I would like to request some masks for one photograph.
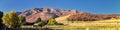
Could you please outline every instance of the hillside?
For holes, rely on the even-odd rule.
[[[26,18],[26,22],[31,22],[32,23],[38,21],[35,19],[40,18],[43,20],[41,21],[45,21],[49,19],[50,18],[56,18],[57,22],[59,19],[61,22],[61,18],[64,22],[64,20],[75,21],[90,21],[103,20],[109,19],[116,18],[119,16],[120,16],[120,14],[93,14],[85,12],[80,12],[76,10],[68,10],[55,8],[31,8],[33,9],[29,9],[23,12],[17,12],[18,14],[17,15],[21,16],[25,16]],[[69,16],[68,17],[68,15],[69,15]]]
[[[26,21],[29,22],[33,22],[38,21],[36,19],[40,17],[42,20],[43,21],[45,21],[49,19],[50,18],[55,18],[65,16],[70,14],[74,14],[75,13],[76,15],[77,11],[75,10],[67,10],[54,8],[33,8],[28,10],[27,10],[21,13],[19,16],[25,16],[26,17]]]
[[[119,18],[120,14],[94,14],[82,12],[80,12],[80,13],[69,16],[68,19],[70,21],[94,21],[105,20],[115,18]]]

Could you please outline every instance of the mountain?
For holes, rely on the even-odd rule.
[[[23,12],[20,14],[18,15],[21,16],[25,16],[26,17],[26,21],[29,22],[36,22],[37,20],[35,19],[40,18],[43,20],[41,21],[45,21],[49,19],[50,18],[55,18],[65,16],[70,14],[74,14],[79,13],[75,10],[67,10],[63,9],[51,8],[33,8],[28,10],[27,10]]]
[[[19,15],[23,12],[16,12],[17,15]]]
[[[103,20],[107,19],[118,18],[116,17],[120,16],[120,14],[93,14],[85,12],[79,12],[76,10],[68,10],[55,8],[31,8],[33,9],[29,9],[23,12],[17,12],[19,16],[25,16],[26,18],[26,22],[28,22],[32,23],[38,21],[35,19],[40,18],[41,18],[42,21],[45,21],[49,19],[50,18],[55,18],[57,22],[58,21],[62,21],[60,22],[65,21],[69,21],[67,20],[74,21],[92,21]]]
[[[111,19],[115,18],[116,19],[120,17],[120,14],[92,14],[84,12],[80,12],[80,13],[72,15],[68,17],[68,20],[73,21],[93,21],[104,20]]]

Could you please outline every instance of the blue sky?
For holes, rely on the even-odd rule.
[[[119,3],[120,0],[0,0],[0,11],[6,12],[10,12],[12,10],[16,11],[20,11],[21,12],[31,8],[40,8],[45,7],[56,8],[65,9],[72,10],[70,9],[75,9],[81,12],[81,11],[84,12],[88,12],[96,14],[120,14],[120,3],[119,5],[120,1]]]

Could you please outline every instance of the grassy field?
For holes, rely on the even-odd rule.
[[[52,26],[45,26],[52,29],[61,30],[120,30],[120,19],[109,19],[111,20],[106,20],[96,21],[92,21],[86,22],[80,21],[68,22],[67,21],[63,24],[65,24],[67,25],[61,26],[56,25]]]
[[[47,26],[47,28],[55,29],[58,30],[58,29],[61,30],[120,30],[119,27],[109,26]]]
[[[120,19],[109,19],[111,20],[107,20],[95,21],[86,21],[88,22],[78,21],[70,22],[66,21],[66,23],[64,20],[64,24],[66,25],[50,25],[52,26],[48,25],[47,25],[42,28],[49,28],[55,30],[120,30]],[[35,28],[37,27],[30,26],[24,27],[24,26],[21,28]]]

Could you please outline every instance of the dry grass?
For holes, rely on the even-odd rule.
[[[67,22],[67,21],[64,23],[68,25],[65,26],[49,26],[50,28],[57,29],[70,30],[88,30],[86,29],[91,30],[120,30],[120,22],[119,24],[120,20],[120,19],[109,19],[111,20],[107,20],[95,21],[83,22],[79,21],[78,23],[78,21],[71,23],[73,22]]]
[[[43,27],[45,28],[46,27],[51,29],[62,30],[120,30],[120,22],[119,24],[120,20],[120,19],[109,19],[111,20],[107,20],[95,21],[90,21],[88,22],[78,21],[71,23],[73,22],[63,21],[65,22],[63,23],[67,25],[62,25],[63,26],[60,25],[56,25],[50,26],[48,25]],[[61,20],[61,22],[62,22],[62,21]],[[29,25],[29,27],[30,27],[30,26]],[[24,28],[25,28],[25,27],[24,26]],[[34,26],[34,28],[35,28],[35,27]]]

